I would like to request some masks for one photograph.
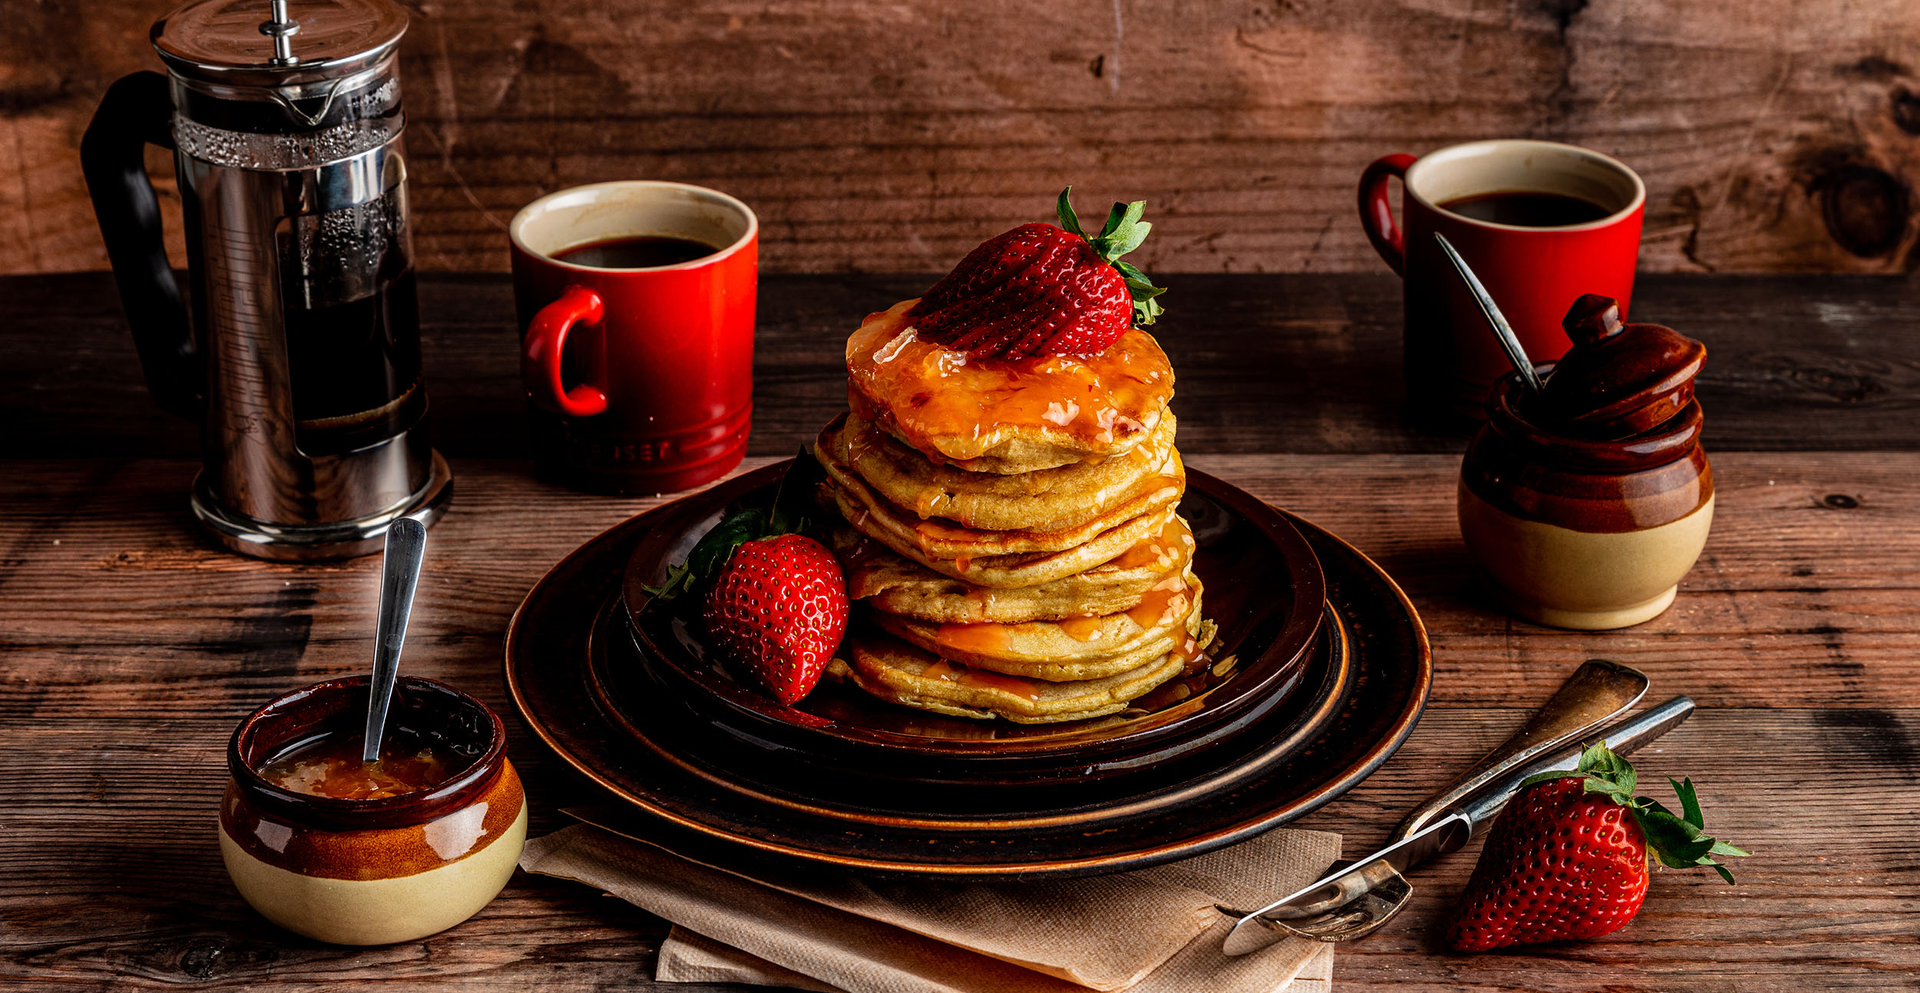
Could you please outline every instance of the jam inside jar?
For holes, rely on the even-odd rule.
[[[464,748],[432,734],[405,727],[389,727],[381,741],[380,757],[370,764],[362,759],[363,730],[338,729],[300,740],[278,752],[257,769],[262,778],[274,786],[305,795],[349,800],[378,799],[412,793],[435,787],[471,765],[476,755],[471,747]]]

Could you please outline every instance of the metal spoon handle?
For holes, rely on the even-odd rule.
[[[1489,322],[1498,341],[1531,393],[1537,395],[1543,391],[1543,385],[1521,342],[1489,293],[1465,261],[1442,233],[1435,231],[1434,238],[1464,280],[1478,305]]]
[[[386,534],[383,559],[383,573],[369,703],[363,741],[363,761],[372,762],[378,759],[386,721],[398,672],[398,665],[424,554],[425,526],[413,518],[401,518],[392,522]]]
[[[1460,809],[1472,818],[1477,834],[1481,826],[1495,817],[1512,797],[1522,781],[1536,774],[1551,771],[1574,773],[1581,755],[1588,745],[1604,742],[1612,751],[1622,755],[1630,754],[1687,720],[1696,708],[1690,697],[1677,696],[1644,711],[1630,719],[1585,736],[1579,744],[1515,769],[1508,775],[1489,784],[1479,796],[1469,798]]]
[[[1604,660],[1591,660],[1583,664],[1522,727],[1446,790],[1436,795],[1411,812],[1391,836],[1394,841],[1404,839],[1496,781],[1597,728],[1630,708],[1649,688],[1649,679],[1637,669]]]

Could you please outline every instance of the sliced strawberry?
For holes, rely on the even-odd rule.
[[[1100,235],[1090,238],[1082,231],[1069,201],[1070,187],[1062,192],[1056,205],[1062,226],[1034,223],[1012,229],[981,244],[926,293],[910,312],[918,338],[973,356],[1015,359],[1033,355],[1091,355],[1102,351],[1135,324],[1150,325],[1163,310],[1155,298],[1165,291],[1119,257],[1138,247],[1153,226],[1141,220],[1145,203],[1115,204]]]
[[[1637,778],[1630,764],[1601,744],[1585,751],[1575,774],[1545,773],[1528,780],[1494,823],[1473,874],[1447,932],[1447,944],[1460,951],[1482,951],[1507,945],[1598,937],[1623,928],[1641,910],[1649,885],[1647,854],[1650,848],[1669,867],[1711,866],[1731,884],[1732,876],[1713,856],[1744,856],[1749,853],[1706,835],[1692,781],[1670,781],[1683,807],[1677,816],[1649,797],[1633,797]]]

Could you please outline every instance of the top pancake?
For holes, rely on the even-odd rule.
[[[1088,357],[1036,356],[1018,360],[978,359],[916,339],[907,312],[918,300],[907,300],[869,317],[848,340],[846,352],[851,410],[930,458],[974,472],[1009,474],[1031,472],[1124,454],[1147,438],[1163,416],[1173,393],[1174,372],[1156,341],[1142,330],[1130,330],[1100,354]]]

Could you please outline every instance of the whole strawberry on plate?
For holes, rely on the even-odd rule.
[[[663,602],[693,591],[704,597],[702,613],[711,649],[747,670],[778,701],[791,707],[815,687],[844,635],[850,608],[839,562],[821,543],[803,534],[809,523],[794,506],[809,492],[821,469],[803,448],[769,508],[748,508],[729,516],[697,542],[684,563],[670,569],[667,583],[647,591]]]
[[[1750,854],[1704,833],[1701,812],[1691,780],[1670,781],[1683,809],[1678,816],[1650,797],[1635,797],[1636,775],[1631,765],[1602,744],[1586,749],[1574,773],[1548,772],[1527,779],[1493,824],[1473,874],[1447,931],[1446,942],[1456,950],[1474,952],[1511,945],[1604,936],[1625,926],[1640,911],[1649,887],[1648,851],[1672,868],[1711,866],[1730,884],[1733,876],[1715,857]]]
[[[1061,192],[1056,205],[1060,226],[1034,222],[1014,228],[979,245],[920,299],[910,312],[919,338],[979,358],[1017,359],[1034,355],[1092,355],[1101,352],[1135,325],[1151,324],[1163,310],[1155,298],[1166,291],[1120,257],[1138,248],[1153,227],[1142,219],[1146,202],[1115,203],[1100,234],[1089,237],[1082,229],[1069,200],[1070,186]]]

